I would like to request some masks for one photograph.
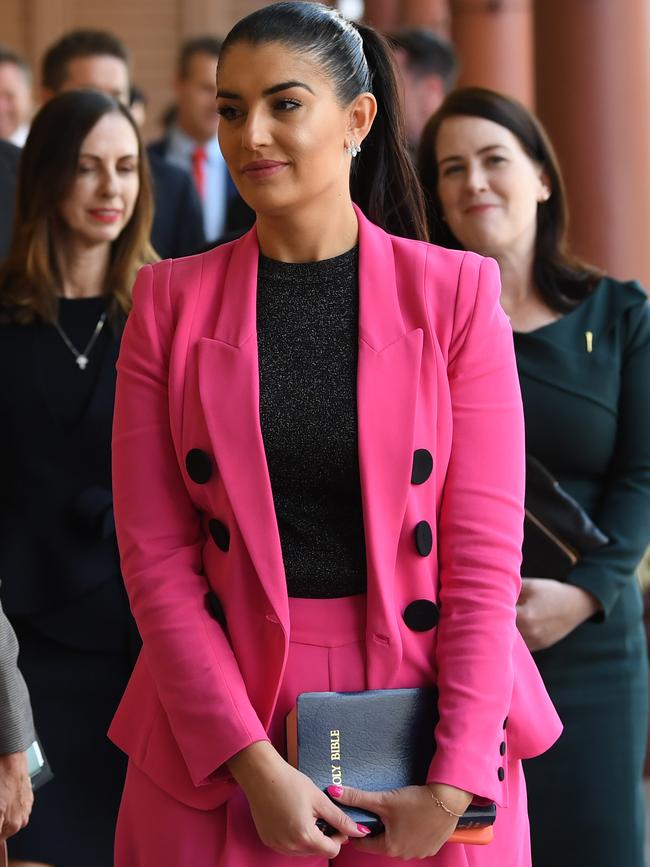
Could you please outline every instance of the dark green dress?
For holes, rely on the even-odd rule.
[[[533,655],[566,729],[560,739],[545,755],[525,763],[529,800],[534,867],[643,867],[644,808],[641,778],[647,738],[648,673],[640,594],[634,571],[650,538],[650,309],[644,291],[635,283],[620,283],[605,277],[589,297],[560,320],[529,333],[515,333],[515,344],[525,412],[527,450],[544,463],[611,539],[608,546],[582,558],[566,580],[591,592],[600,602],[604,611],[552,647]]]

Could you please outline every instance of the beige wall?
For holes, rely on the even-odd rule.
[[[40,60],[45,48],[66,31],[76,27],[91,27],[111,30],[124,41],[133,58],[133,79],[149,96],[149,120],[145,135],[150,138],[158,133],[157,118],[170,101],[175,59],[179,45],[186,37],[203,34],[224,35],[234,22],[250,11],[264,4],[264,0],[0,0],[0,41],[24,55],[34,67],[36,82],[38,86]]]

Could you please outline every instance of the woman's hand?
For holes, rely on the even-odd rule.
[[[27,824],[33,803],[33,793],[28,771],[27,757],[25,752],[20,752],[0,756],[0,844],[5,839],[21,830]]]
[[[352,841],[352,845],[360,851],[385,855],[405,860],[422,858],[435,855],[454,831],[458,820],[451,816],[434,802],[432,795],[438,798],[454,813],[463,813],[472,799],[472,795],[462,790],[442,784],[433,783],[425,786],[412,786],[381,792],[371,792],[345,787],[329,786],[328,791],[339,803],[366,809],[380,816],[385,828],[385,833],[369,839]]]
[[[267,740],[253,744],[236,755],[228,763],[229,770],[244,790],[259,837],[266,846],[281,854],[298,856],[317,855],[331,859],[338,855],[342,844],[346,843],[349,837],[364,837],[368,832],[349,818],[306,776],[288,764]],[[337,831],[328,838],[314,824],[320,817]]]
[[[539,578],[524,578],[517,606],[517,626],[526,644],[531,651],[541,650],[551,646],[563,638],[599,610],[599,603],[589,592],[577,586],[551,579]]]

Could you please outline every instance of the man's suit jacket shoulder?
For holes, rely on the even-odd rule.
[[[34,739],[34,727],[27,689],[17,665],[18,646],[15,634],[0,605],[0,755],[25,750]]]
[[[180,257],[192,254],[202,249],[205,245],[201,204],[189,174],[182,169],[169,163],[163,156],[150,147],[148,151],[153,187],[154,201],[154,219],[151,238],[155,250],[162,259]]]
[[[255,214],[249,206],[243,201],[228,173],[226,178],[227,188],[227,199],[224,233],[221,238],[208,240],[200,249],[196,248],[190,252],[199,252],[212,247],[214,243],[223,243],[240,236],[252,226],[255,220]],[[166,136],[150,143],[147,148],[150,159],[162,161],[169,165],[167,158],[169,147],[169,140]]]
[[[19,161],[21,152],[19,148],[6,141],[0,140],[0,187],[2,194],[0,209],[0,260],[6,255],[10,243],[15,209],[15,201]]]
[[[168,147],[168,139],[164,137],[147,144],[147,149],[149,156],[158,157],[162,159],[166,159]]]

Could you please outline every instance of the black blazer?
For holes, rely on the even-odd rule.
[[[5,140],[0,140],[0,260],[6,256],[11,239],[14,216],[18,167],[21,150]]]
[[[4,609],[11,620],[24,619],[43,632],[73,646],[107,650],[121,649],[128,643],[131,626],[121,574],[112,511],[111,470],[111,435],[117,358],[121,334],[111,331],[96,376],[94,387],[78,425],[64,428],[46,383],[47,358],[43,354],[38,331],[51,327],[37,323],[30,325],[0,324],[0,399],[3,413],[0,430],[0,593]]]
[[[242,199],[228,174],[228,182],[227,203],[224,233],[228,240],[238,237],[250,228],[255,220],[255,213]],[[158,159],[166,161],[169,145],[169,139],[165,137],[148,144],[148,152],[151,159]],[[208,243],[203,245],[203,250],[213,246],[215,239],[207,239]],[[194,185],[190,178],[193,189]]]
[[[180,257],[196,253],[205,246],[202,211],[201,204],[190,176],[182,169],[169,163],[158,155],[150,152],[149,156],[154,196],[154,218],[151,236],[152,245],[162,259]]]

